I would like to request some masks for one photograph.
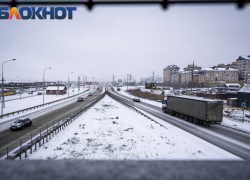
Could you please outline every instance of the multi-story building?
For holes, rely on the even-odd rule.
[[[236,60],[236,64],[238,71],[239,69],[240,75],[239,80],[246,80],[247,74],[249,74],[250,70],[250,62],[249,64],[250,57],[244,57],[238,56],[240,57]]]
[[[199,76],[199,83],[203,83],[202,82],[206,85],[209,82],[219,81],[228,82],[235,82],[239,81],[239,70],[235,69],[227,68],[206,68],[208,69],[201,70]]]
[[[163,69],[163,83],[168,84],[172,83],[171,82],[171,73],[175,71],[178,71],[180,68],[175,65],[169,65],[171,66],[167,66],[167,67]]]
[[[180,83],[180,74],[184,71],[182,70],[177,70],[179,71],[175,71],[171,72],[171,85],[179,85]]]

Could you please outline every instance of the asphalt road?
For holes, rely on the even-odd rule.
[[[162,112],[161,108],[144,102],[143,103],[143,99],[142,102],[134,103],[136,107],[157,117],[167,122],[200,138],[225,150],[243,159],[250,161],[250,136],[249,134],[223,127],[223,126],[214,124],[210,125],[209,124],[197,125],[184,120],[184,119],[167,114]],[[119,96],[132,101],[132,98],[122,95],[114,91],[109,91]]]
[[[51,111],[49,107],[45,110],[41,110],[43,113],[38,114],[34,117],[32,119],[33,123],[31,127],[26,128],[20,131],[10,131],[9,127],[11,123],[9,121],[4,123],[1,123],[0,126],[4,124],[8,123],[8,127],[1,131],[0,132],[0,150],[6,147],[12,143],[16,141],[19,141],[19,139],[30,134],[31,133],[37,132],[37,134],[32,135],[35,136],[39,133],[36,131],[41,127],[47,124],[52,124],[54,120],[55,122],[59,119],[62,119],[64,114],[68,113],[74,109],[90,101],[94,98],[102,94],[102,91],[97,91],[97,90],[92,93],[94,95],[92,96],[87,96],[89,92],[88,91],[85,95],[79,96],[84,98],[84,102],[76,102],[77,98],[73,98],[73,102],[60,106],[60,104],[56,106],[56,105],[54,106],[59,108],[52,108],[52,110]],[[30,113],[31,115],[25,115],[25,117],[30,117],[33,113]],[[1,157],[6,154],[2,154],[2,152],[0,152],[0,157]]]

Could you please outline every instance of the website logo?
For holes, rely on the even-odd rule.
[[[12,7],[9,12],[9,8],[7,7],[0,7],[0,19],[13,19],[14,17],[19,20],[20,19],[24,20],[35,19],[47,19],[47,16],[49,16],[49,19],[53,19],[62,20],[67,18],[68,19],[73,19],[73,11],[77,11],[77,7],[49,7],[49,9],[48,9],[45,7],[37,7],[39,8],[31,7],[20,7],[18,10],[16,7]]]

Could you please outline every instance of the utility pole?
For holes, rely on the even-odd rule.
[[[84,86],[84,74],[83,76],[83,84]],[[83,91],[84,91],[84,87],[83,86]]]
[[[127,73],[127,92],[128,90],[128,77],[129,75]]]
[[[191,94],[192,96],[192,92],[193,82],[193,77],[194,65],[194,60],[193,62],[193,66],[192,73],[192,77],[191,90]]]
[[[154,83],[154,70],[153,72],[152,83]]]
[[[59,89],[59,81],[58,79],[58,82],[57,86],[58,84],[57,88],[56,97],[58,95]]]
[[[249,62],[250,58],[249,59],[245,59],[247,60],[247,64],[246,75],[246,84],[248,82],[248,78],[249,66]],[[250,57],[250,56],[249,54],[248,57]]]
[[[131,78],[131,72],[130,74],[130,80],[129,81],[131,86],[132,79]]]
[[[80,87],[79,84],[80,86],[79,82],[80,76],[78,76],[78,95],[79,93]]]

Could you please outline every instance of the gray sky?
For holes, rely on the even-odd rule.
[[[73,14],[73,20],[14,20],[0,20],[0,62],[14,58],[18,59],[14,62],[9,62],[4,64],[4,77],[8,80],[17,80],[16,75],[23,79],[28,78],[33,78],[33,80],[42,80],[44,68],[51,67],[51,70],[46,70],[46,75],[45,79],[51,80],[67,80],[69,71],[75,72],[69,76],[71,80],[77,80],[77,76],[81,74],[101,80],[110,80],[114,72],[115,77],[124,79],[126,74],[130,73],[137,79],[150,76],[154,70],[156,74],[162,77],[164,67],[174,64],[183,68],[195,61],[195,63],[203,68],[215,65],[219,63],[230,63],[236,60],[239,55],[250,55],[250,5],[241,10],[237,10],[236,5],[204,6],[171,6],[164,12],[160,6],[156,5],[154,6],[96,6],[92,11],[88,11],[85,7],[79,6]]]

